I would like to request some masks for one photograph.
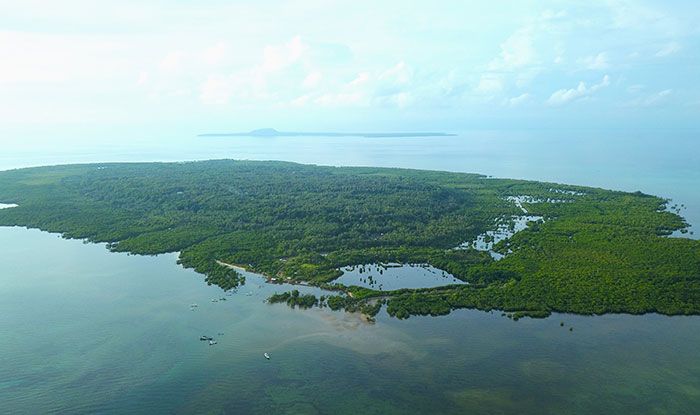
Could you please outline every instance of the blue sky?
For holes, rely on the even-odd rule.
[[[176,0],[166,1],[24,0],[20,2],[0,0],[0,131],[5,141],[50,132],[86,134],[107,129],[125,134],[141,128],[192,133],[272,127],[288,130],[424,130],[465,131],[473,129],[576,129],[697,128],[700,117],[700,8],[696,1],[496,1],[270,1]]]

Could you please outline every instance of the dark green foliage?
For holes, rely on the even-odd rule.
[[[315,296],[311,294],[301,295],[298,290],[292,290],[291,292],[287,292],[280,294],[274,294],[268,298],[268,303],[281,303],[283,302],[293,308],[295,307],[304,308],[310,308],[314,306],[319,304],[319,300]]]
[[[357,310],[358,300],[349,296],[345,296],[337,295],[335,296],[329,296],[326,301],[327,306],[332,310],[344,310],[352,312]]]
[[[376,301],[372,303],[368,302],[364,304],[360,307],[360,311],[364,314],[370,317],[373,317],[377,315],[381,309],[383,303]]]
[[[343,310],[350,312],[360,312],[370,318],[374,317],[381,309],[383,302],[369,299],[358,299],[350,296],[332,295],[327,297],[323,296],[319,299],[312,294],[300,295],[297,289],[292,291],[286,292],[280,294],[276,293],[268,298],[268,302],[272,304],[277,303],[285,303],[291,307],[298,306],[305,308],[309,308],[317,305],[320,307],[328,306],[333,311]]]
[[[478,175],[396,169],[320,167],[278,162],[212,161],[208,162],[83,165],[37,168],[0,172],[0,202],[19,204],[16,208],[0,210],[0,225],[26,226],[108,244],[109,249],[140,254],[180,252],[179,263],[205,275],[208,282],[229,290],[242,282],[242,276],[216,261],[240,265],[268,276],[307,282],[323,287],[340,275],[340,266],[383,262],[428,263],[470,283],[466,285],[382,293],[356,287],[341,287],[354,296],[332,296],[324,300],[330,308],[369,311],[370,299],[388,295],[387,313],[402,318],[415,314],[440,315],[457,308],[502,309],[516,316],[544,316],[554,311],[593,314],[609,312],[683,314],[700,314],[700,242],[688,239],[664,237],[687,226],[679,215],[664,210],[667,201],[651,195],[515,180],[488,179]],[[562,203],[523,203],[530,213],[545,218],[497,245],[496,250],[507,255],[501,262],[473,249],[452,249],[522,212],[506,197],[524,195],[540,200],[557,199]],[[311,297],[295,296],[291,305],[311,305]]]

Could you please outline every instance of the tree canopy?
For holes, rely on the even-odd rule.
[[[481,175],[401,169],[315,166],[290,163],[219,160],[203,162],[96,164],[32,168],[0,172],[0,203],[17,203],[18,207],[0,210],[0,225],[23,226],[61,233],[66,237],[107,243],[110,250],[142,254],[180,252],[179,262],[205,275],[208,282],[229,290],[241,283],[241,275],[217,261],[236,264],[272,277],[327,286],[340,275],[342,266],[382,262],[427,263],[471,284],[465,285],[380,293],[387,298],[387,312],[398,317],[420,314],[444,314],[461,307],[529,312],[535,315],[556,311],[582,313],[628,312],[633,313],[696,314],[700,312],[700,241],[667,236],[687,226],[682,217],[665,209],[667,200],[638,192],[631,193],[531,181],[487,178]],[[511,198],[528,195],[523,205],[529,213],[544,218],[493,247],[506,257],[496,262],[488,253],[469,248],[454,249],[522,213]],[[380,295],[367,289],[350,288],[358,300]]]

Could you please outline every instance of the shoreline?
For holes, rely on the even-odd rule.
[[[218,265],[231,269],[238,272],[246,272],[255,274],[260,276],[264,278],[268,284],[285,284],[317,288],[330,291],[334,291],[334,290],[317,286],[309,283],[305,281],[285,280],[270,276],[264,273],[259,272],[251,271],[242,266],[228,263],[220,260],[215,260]],[[352,298],[355,298],[351,291],[338,288],[336,291],[341,292]]]

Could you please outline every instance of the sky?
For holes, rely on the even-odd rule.
[[[695,0],[638,1],[614,0],[578,1],[519,0],[515,1],[341,1],[105,0],[0,0],[0,140],[25,140],[37,135],[86,134],[109,130],[126,136],[140,130],[193,133],[248,130],[270,126],[281,130],[392,131],[465,131],[483,129],[697,129],[700,125],[700,8]]]

